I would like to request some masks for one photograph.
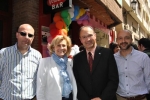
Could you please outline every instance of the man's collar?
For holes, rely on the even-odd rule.
[[[27,53],[28,52],[32,51],[31,50],[31,45],[30,47],[29,45]],[[17,46],[17,42],[15,45],[15,50],[19,50]]]
[[[91,49],[91,51],[86,50],[87,53],[90,52],[93,54],[94,54],[96,49],[97,45],[95,47]]]
[[[131,45],[131,49],[132,49],[130,53],[128,55],[130,54],[131,56],[134,52],[135,50]],[[120,52],[122,51],[120,49],[117,53],[117,55],[122,56]]]

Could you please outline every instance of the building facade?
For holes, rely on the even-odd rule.
[[[16,30],[19,25],[24,23],[28,23],[32,25],[34,27],[35,31],[35,36],[34,41],[32,45],[32,47],[40,51],[41,52],[43,52],[42,41],[42,30],[43,26],[45,27],[49,27],[52,22],[53,24],[53,20],[55,12],[53,12],[49,11],[49,8],[47,4],[48,0],[1,0],[0,3],[0,48],[1,48],[12,45],[16,43]],[[94,28],[96,28],[101,31],[99,31],[100,35],[104,35],[107,34],[106,39],[107,37],[107,40],[102,42],[104,45],[106,41],[109,43],[109,33],[111,29],[111,27],[113,27],[123,22],[122,11],[122,9],[120,5],[117,0],[61,0],[64,1],[71,1],[73,5],[77,5],[79,8],[83,8],[87,10],[89,17]],[[78,45],[79,43],[80,45],[78,37],[79,38],[77,34],[79,29],[82,25],[78,25],[76,21],[72,21],[70,28],[69,34],[71,34],[71,38],[75,40]],[[53,0],[51,1],[55,2],[58,0]],[[95,26],[99,26],[98,28]]]
[[[123,6],[123,23],[120,24],[115,27],[116,31],[118,32],[118,31],[123,29],[127,29],[131,31],[132,31],[133,35],[132,33],[133,38],[133,42],[137,44],[137,42],[140,38],[147,37],[149,38],[150,36],[150,16],[149,18],[150,14],[150,4],[149,0],[123,0],[122,4]],[[137,2],[136,3],[136,7],[134,10],[131,3],[133,1]]]

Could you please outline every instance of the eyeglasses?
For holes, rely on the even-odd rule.
[[[90,38],[94,35],[92,34],[90,34],[86,36],[81,36],[82,39]]]
[[[17,32],[20,33],[21,36],[26,36],[27,34],[29,38],[30,36],[30,38],[34,36],[33,34],[28,33],[28,34],[24,32]]]

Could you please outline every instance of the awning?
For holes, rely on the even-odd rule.
[[[73,0],[73,4],[76,5],[78,5],[80,7],[89,9],[90,14],[94,15],[97,18],[108,26],[108,28],[114,27],[115,26],[121,23],[122,23],[123,19],[122,14],[122,9],[117,3],[115,0],[107,0],[108,3],[107,4],[101,1],[104,1],[102,0]],[[115,10],[112,10],[113,9]]]

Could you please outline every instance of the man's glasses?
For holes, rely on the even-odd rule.
[[[20,33],[21,36],[24,36],[29,35],[27,36],[31,38],[35,35],[28,33],[28,34],[24,32],[17,32]]]
[[[81,38],[83,39],[90,38],[94,35],[92,34],[88,34],[87,36],[82,36]]]

